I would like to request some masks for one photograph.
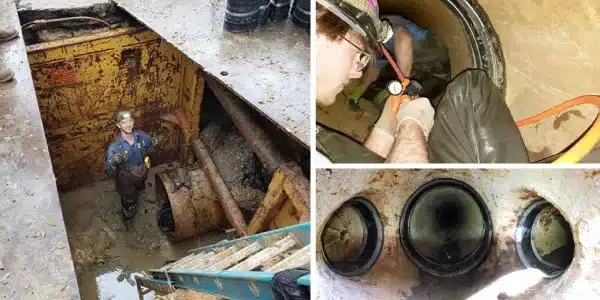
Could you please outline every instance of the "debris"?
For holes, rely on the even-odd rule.
[[[2,278],[1,280],[0,278],[0,283],[2,283],[4,285],[8,283],[8,279],[10,276],[10,272],[6,273]]]
[[[40,237],[44,237],[46,236],[46,232],[42,232],[44,231],[40,232],[34,232],[33,234],[29,234],[25,236],[27,237],[33,238]]]
[[[56,226],[54,222],[52,220],[48,219],[46,221],[47,224],[54,227]]]
[[[65,246],[61,243],[63,242],[59,242],[56,246],[57,249],[63,249]]]
[[[33,192],[32,192],[28,189],[26,189],[24,190],[26,195],[29,196],[33,196]]]
[[[0,261],[0,270],[4,270],[4,266],[2,261]]]

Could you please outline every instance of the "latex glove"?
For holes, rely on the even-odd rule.
[[[394,107],[397,106],[396,102],[399,101],[399,98],[396,99],[395,96],[390,96],[385,103],[384,108],[378,120],[374,126],[379,129],[392,136],[396,136],[395,135],[398,128],[398,121],[396,117],[397,112],[394,112]]]
[[[396,118],[397,110],[399,106],[400,97],[388,97],[383,110],[379,118],[364,144],[365,147],[375,153],[382,157],[387,157],[394,143],[396,134],[398,127],[398,122]]]
[[[427,138],[433,126],[434,122],[434,116],[435,112],[428,98],[421,97],[401,104],[397,113],[397,117],[398,125],[404,121],[413,120],[417,122],[423,130],[425,137]]]

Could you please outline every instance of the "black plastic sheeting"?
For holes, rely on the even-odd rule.
[[[266,24],[269,18],[273,23],[286,21],[291,15],[293,23],[300,28],[308,29],[310,25],[310,0],[295,0],[292,5],[292,0],[227,0],[224,29],[230,32],[245,32],[253,30],[258,27]]]
[[[278,272],[274,276],[271,283],[272,292],[275,300],[306,300],[310,299],[310,289],[305,286],[301,286],[297,284],[297,279],[311,272],[307,269],[303,268],[299,268],[295,269],[290,269]]]

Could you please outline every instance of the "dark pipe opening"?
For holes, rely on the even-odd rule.
[[[368,199],[361,197],[354,197],[347,201],[330,216],[321,234],[321,243],[324,254],[324,259],[327,265],[335,272],[344,276],[354,276],[361,275],[369,271],[376,262],[381,253],[383,244],[383,227],[379,213],[372,203]]]
[[[561,275],[570,265],[573,259],[575,250],[575,245],[572,232],[569,224],[559,210],[550,203],[544,199],[539,199],[528,206],[521,215],[517,223],[516,242],[517,253],[523,265],[529,268],[536,268],[544,272],[547,276],[552,278]]]
[[[462,181],[444,178],[431,181],[424,184],[413,193],[405,205],[400,222],[400,237],[402,245],[407,255],[417,266],[431,275],[445,277],[462,275],[470,271],[484,261],[490,247],[492,239],[492,221],[486,206],[480,195],[471,187]]]

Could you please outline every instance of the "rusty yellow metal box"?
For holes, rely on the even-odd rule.
[[[136,127],[160,139],[160,151],[152,160],[155,165],[171,160],[186,159],[191,153],[188,147],[189,137],[184,137],[177,126],[163,120],[161,116],[180,110],[185,112],[186,120],[193,136],[197,136],[204,81],[201,71],[195,64],[175,48],[163,40],[155,33],[144,28],[120,28],[94,34],[28,46],[28,55],[41,114],[47,138],[53,166],[59,189],[64,191],[99,180],[105,179],[104,163],[107,147],[115,138],[117,133],[113,118],[114,112],[119,109],[130,109],[134,111]]]

